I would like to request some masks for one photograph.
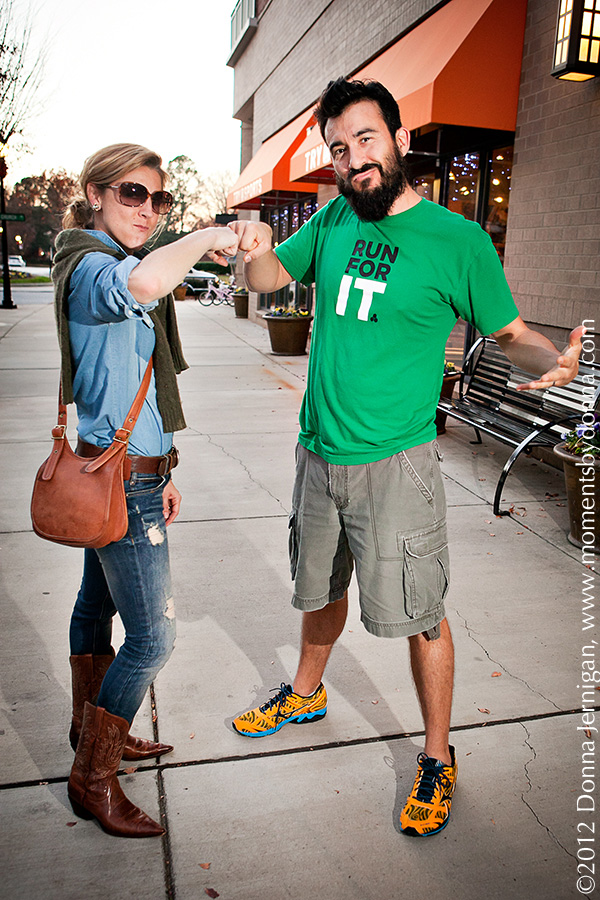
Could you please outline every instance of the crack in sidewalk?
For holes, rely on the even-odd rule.
[[[249,479],[278,503],[285,514],[289,516],[289,510],[283,505],[282,501],[271,492],[266,486],[253,476],[248,468],[241,459],[228,452],[225,447],[219,444],[212,438],[210,434],[198,431],[198,430],[188,426],[189,430],[197,435],[205,437],[211,445],[223,452],[225,456],[238,463],[246,473]]]
[[[526,799],[525,795],[530,793],[533,789],[533,785],[529,773],[528,766],[537,759],[537,754],[532,744],[530,743],[531,735],[524,723],[519,723],[524,730],[526,734],[525,744],[530,750],[533,755],[524,764],[524,772],[528,787],[527,790],[521,792],[521,798],[523,803],[530,811],[537,822],[547,833],[551,838],[567,855],[576,860],[576,856],[565,847],[554,833],[539,817],[531,805]]]
[[[510,677],[522,683],[529,690],[540,697],[560,712],[561,708],[555,703],[536,689],[531,686],[526,680],[512,673],[500,662],[492,657],[484,646],[475,638],[471,629],[465,617],[455,608],[455,613],[462,621],[469,638],[480,647],[490,661],[501,669],[506,674]]]

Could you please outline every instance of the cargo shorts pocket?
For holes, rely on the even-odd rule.
[[[430,528],[410,536],[399,535],[398,540],[402,545],[404,553],[403,580],[405,607],[406,614],[411,618],[418,619],[435,610],[446,597],[449,586],[449,554],[445,521],[434,525]]]
[[[292,511],[289,516],[288,523],[289,534],[288,535],[288,547],[290,567],[291,576],[292,580],[295,580],[297,572],[298,562],[298,556],[299,544],[297,530],[297,516],[296,511]]]

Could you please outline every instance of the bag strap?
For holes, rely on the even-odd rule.
[[[116,431],[111,444],[101,455],[92,459],[85,468],[86,472],[94,472],[120,451],[126,453],[129,440],[143,405],[151,379],[153,360],[151,356],[141,384],[135,398],[122,427]]]
[[[143,379],[122,427],[116,431],[111,444],[100,456],[93,458],[85,468],[85,472],[92,472],[99,468],[117,453],[125,446],[125,453],[132,432],[141,411],[150,383],[153,365],[153,360],[151,355]],[[66,441],[67,419],[67,406],[63,403],[62,388],[62,375],[59,384],[57,425],[52,429],[52,437],[54,441],[54,452],[50,454],[42,477],[45,481],[51,479],[60,455],[59,450],[62,441]]]
[[[150,383],[153,364],[153,359],[150,357],[143,379],[122,427],[115,434],[113,441],[120,432],[125,432],[130,435],[141,411]],[[59,383],[58,408],[58,415],[57,428],[62,428],[66,433],[67,419],[67,406],[63,403],[62,390],[62,376]],[[125,427],[127,424],[131,426],[127,430]],[[53,429],[53,438],[54,434],[55,429]]]

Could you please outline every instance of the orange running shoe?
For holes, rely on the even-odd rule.
[[[454,747],[450,746],[451,765],[445,765],[440,761],[429,757],[422,753],[417,757],[418,769],[414,785],[400,816],[400,828],[404,834],[412,836],[428,836],[440,832],[448,823],[450,815],[452,799],[457,779],[457,766]]]
[[[327,709],[327,695],[322,682],[318,687],[309,697],[303,697],[294,693],[291,685],[282,682],[276,694],[266,703],[237,717],[232,723],[234,730],[243,735],[251,737],[260,737],[275,733],[285,724],[289,723],[302,724],[322,719],[326,715]]]

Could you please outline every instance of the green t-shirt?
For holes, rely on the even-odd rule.
[[[341,195],[333,199],[275,251],[283,266],[294,279],[306,284],[316,283],[315,314],[308,371],[308,382],[300,414],[300,443],[333,464],[350,465],[376,461],[436,438],[435,413],[440,393],[446,341],[459,316],[470,322],[483,334],[493,333],[519,316],[490,237],[478,225],[425,199],[406,211],[369,224],[359,220]]]

